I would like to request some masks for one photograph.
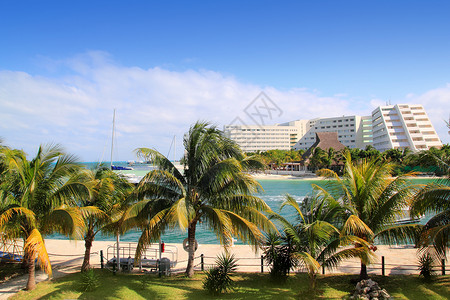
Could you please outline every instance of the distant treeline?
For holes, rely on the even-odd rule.
[[[445,165],[448,165],[450,161],[450,144],[445,144],[441,149],[433,148],[417,152],[413,152],[409,149],[391,149],[381,152],[376,149],[372,146],[367,146],[366,149],[351,149],[347,148],[351,155],[352,160],[357,160],[367,158],[377,158],[381,160],[389,160],[397,165],[393,175],[400,175],[411,171],[415,171],[440,176],[446,174],[446,170]],[[335,166],[343,165],[343,158],[342,151],[336,151],[332,148],[325,150],[318,148],[314,148],[309,157],[304,157],[305,150],[272,150],[261,152],[251,153],[260,155],[263,159],[265,163],[273,168],[282,167],[284,163],[295,162],[304,162],[308,169],[313,171],[324,168],[331,168]]]

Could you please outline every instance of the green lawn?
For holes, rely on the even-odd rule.
[[[153,275],[129,275],[123,274],[113,275],[110,271],[100,270],[95,271],[100,277],[100,286],[92,292],[82,292],[80,288],[80,274],[73,274],[51,282],[41,282],[34,291],[30,292],[21,291],[13,299],[169,299],[173,300],[184,299],[200,299],[204,300],[212,298],[202,287],[203,273],[197,273],[194,278],[189,279],[181,275],[159,278]],[[285,284],[277,284],[271,282],[268,274],[248,273],[240,273],[233,276],[236,286],[235,291],[216,297],[220,299],[341,299],[353,291],[354,284],[349,283],[351,279],[357,277],[352,275],[326,276],[320,276],[318,280],[319,291],[314,295],[308,291],[308,278],[306,274],[292,275]],[[381,287],[386,289],[396,299],[450,299],[450,276],[438,276],[433,283],[425,283],[416,276],[392,276],[388,277],[374,276],[372,278],[380,283]]]

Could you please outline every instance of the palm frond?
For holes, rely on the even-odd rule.
[[[138,148],[134,150],[137,156],[151,162],[161,170],[168,172],[172,174],[180,181],[184,183],[184,177],[171,161],[162,154],[156,150],[148,148]]]
[[[38,262],[43,271],[47,273],[50,277],[52,274],[52,270],[50,262],[44,241],[38,229],[33,229],[26,239],[24,248],[24,252],[29,254],[27,255],[33,259],[38,258]]]
[[[341,236],[344,235],[355,235],[360,237],[363,236],[372,239],[374,235],[372,231],[358,216],[354,215],[350,215],[345,222],[341,231]]]
[[[402,225],[389,227],[379,231],[375,236],[381,243],[389,244],[402,244],[410,242],[415,242],[418,238],[421,231],[424,225],[416,224],[405,224],[407,225]]]

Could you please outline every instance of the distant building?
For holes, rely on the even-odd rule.
[[[356,148],[365,149],[367,145],[372,145],[372,120],[370,116],[360,116],[355,115],[351,116],[347,116],[328,118],[318,118],[309,120],[307,125],[308,131],[299,140],[295,145],[293,149],[300,150],[308,150],[316,141],[316,133],[325,132],[336,132],[337,134],[338,141],[348,148]]]
[[[225,135],[238,143],[245,152],[267,151],[275,149],[284,150],[308,150],[316,141],[316,133],[327,132],[336,132],[338,141],[346,147],[364,149],[369,145],[373,145],[379,151],[395,148],[409,148],[413,151],[425,150],[434,147],[441,148],[442,144],[422,105],[411,105],[401,104],[377,107],[370,116],[360,116],[356,115],[327,118],[317,118],[309,120],[297,120],[275,125],[227,125],[223,127]]]
[[[426,150],[432,147],[441,148],[442,144],[422,105],[415,105],[399,104],[395,105],[381,106],[375,109],[372,113],[373,146],[380,151],[384,151],[390,149],[403,149],[408,148],[414,151]]]
[[[277,149],[282,150],[290,150],[295,144],[301,136],[303,136],[306,131],[306,127],[307,120],[300,120],[276,125],[228,125],[224,126],[224,134],[231,139],[237,142],[244,152],[248,152],[265,151]]]

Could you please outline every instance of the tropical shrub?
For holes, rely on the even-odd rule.
[[[204,273],[206,273],[206,277],[203,282],[203,286],[210,294],[217,295],[226,292],[233,289],[233,281],[231,277],[231,273],[235,271],[237,267],[237,261],[234,255],[222,254],[217,257],[216,262],[216,267],[211,268]]]
[[[287,278],[291,269],[295,268],[298,264],[298,260],[295,254],[295,250],[294,246],[289,238],[282,234],[274,233],[268,233],[263,247],[264,255],[263,254],[264,259],[270,267],[270,275],[272,280],[277,281],[285,281]]]
[[[434,261],[432,256],[428,253],[424,253],[423,255],[419,257],[419,267],[420,275],[418,276],[423,276],[423,277],[426,281],[430,281],[435,272],[433,269],[433,265]]]
[[[82,272],[81,276],[81,280],[80,285],[81,283],[81,290],[85,292],[89,292],[95,290],[99,285],[99,277],[96,273],[95,275],[94,269],[90,269],[84,272]]]

